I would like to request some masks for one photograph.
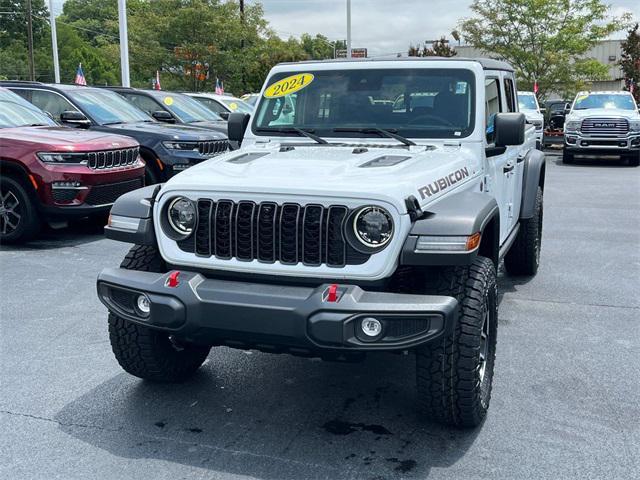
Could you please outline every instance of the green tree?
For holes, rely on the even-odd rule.
[[[633,86],[633,94],[638,104],[640,104],[640,38],[639,25],[637,22],[634,27],[629,30],[627,38],[621,43],[622,51],[621,59],[619,63],[622,68],[625,80],[625,89],[630,91]]]
[[[539,94],[543,98],[552,91],[568,95],[584,87],[589,81],[606,78],[607,66],[585,56],[589,49],[608,36],[622,28],[629,17],[611,17],[607,6],[600,0],[474,0],[471,6],[475,16],[461,21],[460,26],[466,42],[492,56],[508,61],[516,68],[521,86],[532,89],[534,82],[538,82]]]
[[[457,55],[457,51],[449,46],[448,40],[443,35],[440,39],[433,42],[430,48],[425,45],[421,47],[419,46],[410,45],[408,52],[408,56],[413,57],[425,57],[429,56],[450,57]]]

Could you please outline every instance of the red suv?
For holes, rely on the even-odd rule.
[[[129,137],[60,127],[43,112],[10,91],[0,87],[0,243],[11,243],[27,240],[36,235],[43,221],[107,214],[115,200],[121,195],[144,185],[144,163],[139,156],[139,144]]]

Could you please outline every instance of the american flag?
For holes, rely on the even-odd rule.
[[[223,95],[224,93],[224,85],[217,77],[216,80],[215,93],[219,95]]]
[[[82,68],[81,63],[80,63],[77,69],[77,70],[74,82],[77,85],[82,85],[86,86],[87,85],[85,77]]]
[[[160,81],[159,72],[157,69],[156,73],[156,77],[154,82],[153,85],[154,90],[161,90],[161,86]]]

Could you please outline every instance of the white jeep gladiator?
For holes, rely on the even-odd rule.
[[[410,352],[415,354],[419,405],[428,416],[454,426],[477,426],[486,415],[491,393],[498,324],[497,266],[502,258],[508,274],[533,276],[538,268],[541,243],[545,162],[543,153],[536,149],[535,130],[518,111],[514,72],[508,64],[496,60],[424,59],[330,61],[281,64],[271,70],[252,115],[230,114],[228,135],[242,147],[184,171],[164,184],[147,187],[121,197],[113,207],[105,235],[110,238],[135,244],[119,267],[102,270],[97,281],[98,296],[109,310],[109,334],[116,359],[129,374],[156,381],[180,381],[197,371],[214,345],[340,360],[356,360],[371,352]]]
[[[601,156],[606,155],[618,155],[629,162],[633,166],[638,166],[640,162],[640,113],[631,92],[621,91],[603,91],[599,92],[579,92],[565,118],[563,163],[572,163],[575,155]]]

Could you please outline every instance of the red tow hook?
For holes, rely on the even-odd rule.
[[[178,278],[180,274],[180,271],[172,271],[169,275],[165,283],[166,286],[170,288],[174,288],[178,286],[179,284],[179,280]]]
[[[328,287],[326,301],[329,302],[337,302],[338,300],[338,285],[336,284],[332,284]]]

